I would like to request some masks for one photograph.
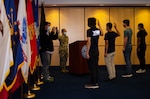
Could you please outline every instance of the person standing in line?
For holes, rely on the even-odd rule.
[[[137,55],[140,62],[140,69],[135,72],[138,73],[145,73],[146,72],[145,65],[145,58],[146,44],[145,38],[147,35],[147,33],[145,29],[144,30],[144,25],[141,23],[139,23],[138,26],[139,32],[137,34]]]
[[[69,39],[67,35],[67,30],[66,29],[62,29],[61,33],[62,31],[62,35],[59,35],[58,38],[60,43],[59,50],[60,64],[62,74],[63,73],[65,73],[70,72],[66,69],[66,65],[68,56],[68,41]]]
[[[86,43],[87,49],[86,54],[87,62],[90,72],[90,84],[86,84],[85,87],[86,88],[91,88],[96,89],[94,88],[99,88],[98,81],[98,63],[99,57],[98,59],[99,55],[98,44],[99,36],[102,35],[103,35],[102,29],[101,28],[99,23],[98,21],[99,28],[100,29],[96,28],[96,19],[94,18],[88,18],[88,26],[91,28],[87,30],[87,45]]]
[[[44,81],[50,81],[48,82],[54,81],[54,77],[51,77],[49,71],[49,67],[51,63],[51,57],[54,50],[53,45],[53,41],[51,40],[55,40],[58,39],[58,30],[57,32],[56,27],[53,27],[51,33],[50,30],[51,23],[49,22],[45,22],[44,25],[44,29],[42,33],[40,35],[40,47],[41,61],[43,66],[42,69],[42,73]]]
[[[132,71],[131,59],[132,45],[132,29],[130,27],[130,22],[127,18],[126,20],[123,20],[123,25],[125,29],[124,32],[124,39],[123,52],[126,65],[126,73],[121,76],[123,77],[132,77],[133,76]]]
[[[115,23],[114,27],[116,31],[117,32],[112,31],[112,23],[107,23],[106,26],[107,33],[106,33],[104,38],[105,42],[105,54],[104,52],[105,61],[108,73],[109,77],[108,75],[108,81],[114,80],[116,77],[116,71],[114,62],[115,50],[115,41],[116,37],[120,36],[120,32],[118,30]]]

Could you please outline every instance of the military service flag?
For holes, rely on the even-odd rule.
[[[10,71],[10,66],[14,65],[13,64],[13,56],[11,46],[11,38],[10,33],[11,35],[10,28],[8,22],[8,20],[6,14],[5,8],[4,6],[4,2],[1,0],[0,3],[0,47],[1,45],[0,50],[0,60],[1,58],[0,63],[0,93],[3,87],[4,82]]]
[[[25,0],[21,0],[19,1],[18,10],[17,19],[19,31],[20,37],[20,41],[22,49],[24,60],[24,64],[21,69],[22,73],[23,76],[26,83],[27,83],[28,77],[29,67],[31,63],[31,54],[30,41],[29,34],[27,26],[27,22],[26,9]]]
[[[35,68],[36,68],[37,55],[37,51],[36,36],[34,24],[34,19],[32,5],[31,0],[27,0],[27,18],[29,33],[30,38],[31,50],[31,63],[30,67],[31,75],[33,73]]]

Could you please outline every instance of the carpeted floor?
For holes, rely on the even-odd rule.
[[[104,81],[107,79],[107,72],[106,67],[99,67],[99,82],[100,88],[98,89],[85,89],[84,86],[88,81],[89,79],[89,75],[76,75],[66,74],[60,73],[59,68],[57,67],[51,67],[51,75],[55,77],[55,81],[53,82],[47,82],[39,87],[41,87],[41,90],[39,91],[32,91],[36,94],[36,98],[34,99],[150,99],[150,67],[147,67],[147,72],[144,74],[136,74],[134,73],[134,76],[131,78],[121,78],[121,74],[123,73],[124,67],[117,67],[117,79],[114,81],[108,82]],[[12,98],[15,99],[20,99],[18,94],[20,93],[16,91],[13,95]],[[133,67],[133,72],[135,72],[136,69],[137,71],[137,66],[135,67]]]

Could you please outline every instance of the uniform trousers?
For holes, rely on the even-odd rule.
[[[60,67],[63,68],[67,67],[66,66],[68,55],[68,50],[59,50],[60,63]]]

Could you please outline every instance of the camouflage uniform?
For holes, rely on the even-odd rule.
[[[68,36],[67,35],[63,35],[58,37],[60,43],[59,50],[60,63],[60,67],[63,68],[67,67],[66,66],[66,64],[68,56]]]

